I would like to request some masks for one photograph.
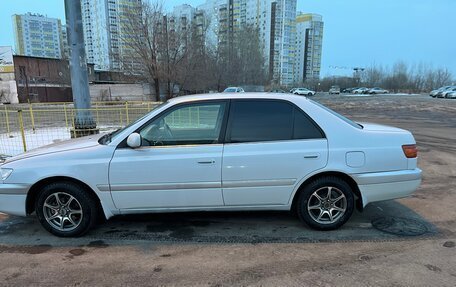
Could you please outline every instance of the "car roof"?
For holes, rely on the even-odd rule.
[[[292,101],[305,98],[305,97],[297,95],[285,93],[270,93],[262,92],[254,93],[250,92],[248,93],[225,93],[207,94],[203,94],[184,96],[179,97],[175,98],[169,100],[169,102],[174,103],[182,103],[196,101],[207,100],[242,99],[274,99]]]

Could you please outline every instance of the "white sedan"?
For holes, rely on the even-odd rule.
[[[222,92],[227,93],[243,93],[245,92],[243,88],[239,87],[229,87],[227,88]]]
[[[293,91],[293,94],[304,96],[313,96],[317,93],[314,91],[310,90],[306,88],[298,88]]]
[[[452,99],[456,98],[456,91],[451,92],[446,94],[446,98],[448,98]]]
[[[367,93],[372,94],[388,94],[389,92],[390,91],[381,88],[375,87],[376,88],[369,89]]]
[[[355,207],[361,210],[369,203],[409,196],[421,183],[421,171],[417,166],[417,151],[414,138],[410,132],[398,128],[374,124],[356,123],[307,98],[288,94],[248,93],[244,94],[219,94],[188,96],[171,99],[125,128],[114,133],[87,137],[50,145],[9,159],[1,167],[0,196],[0,212],[21,216],[35,214],[45,229],[58,236],[79,236],[91,229],[100,215],[108,219],[114,215],[158,212],[266,210],[296,211],[300,219],[310,227],[321,230],[331,230],[342,226],[351,216]]]

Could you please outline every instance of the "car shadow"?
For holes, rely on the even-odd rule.
[[[393,241],[413,238],[417,239],[437,235],[438,231],[436,227],[412,210],[396,201],[388,201],[368,205],[362,213],[355,211],[352,217],[342,228],[332,231],[316,231],[304,225],[294,216],[288,212],[193,212],[165,214],[126,215],[117,216],[100,224],[82,238],[61,239],[51,235],[42,228],[35,217],[24,218],[9,216],[0,217],[0,244],[20,244],[24,245],[49,244],[53,246],[66,245],[86,245],[94,247],[105,247],[108,243],[116,245],[127,244],[133,244],[144,241],[162,243],[184,242],[191,243],[217,243],[221,244],[238,243],[298,243],[321,242],[372,241]]]

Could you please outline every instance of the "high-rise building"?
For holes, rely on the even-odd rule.
[[[227,11],[227,6],[228,0],[208,0],[203,4],[202,4],[197,7],[197,11],[199,11],[198,15],[198,19],[205,18],[204,21],[207,22],[206,41],[206,45],[208,48],[216,50],[219,45],[219,38],[221,27],[228,20],[227,13],[225,18],[219,18],[224,14],[220,12],[220,8],[223,11]],[[203,15],[200,14],[203,12]]]
[[[188,29],[190,26],[194,18],[196,12],[196,8],[195,8],[190,5],[186,4],[181,4],[183,5],[175,6],[172,12],[168,14],[169,19],[174,21],[175,25],[183,29]]]
[[[271,42],[271,37],[274,38],[271,32],[274,33],[275,29],[274,22],[275,24],[275,15],[273,15],[273,10],[276,5],[276,1],[266,0],[232,0],[234,1],[233,5],[234,9],[233,13],[234,17],[234,23],[235,30],[239,29],[244,25],[252,25],[258,29],[261,46],[266,64],[266,68],[269,70],[271,56],[271,52],[274,48],[273,46],[271,51],[271,45],[274,41]]]
[[[296,12],[297,0],[207,0],[207,2],[197,8],[205,10],[209,14],[215,10],[216,14],[212,20],[217,24],[211,24],[211,28],[216,28],[214,34],[217,39],[218,46],[223,45],[228,45],[235,34],[240,29],[245,25],[252,25],[258,29],[261,46],[266,66],[272,80],[279,84],[286,85],[290,85],[294,82],[293,70],[294,72],[296,43],[295,39],[296,27]]]
[[[61,21],[58,19],[50,18],[37,14],[28,13],[23,15],[18,15],[16,14],[12,16],[14,33],[15,35],[15,49],[16,54],[20,55],[38,57],[53,58],[58,59],[62,57],[62,50],[63,46],[62,39],[62,28]]]
[[[271,15],[272,21],[271,25],[273,30],[271,32],[271,42],[270,57],[274,57],[270,61],[273,82],[288,86],[294,82],[294,70],[296,51],[296,16],[297,0],[277,0],[272,3],[272,10]]]
[[[320,75],[321,67],[322,50],[323,30],[324,24],[321,15],[313,14],[298,14],[296,21],[296,45],[297,49],[295,71],[295,82],[302,82],[311,79],[319,79]]]
[[[124,31],[122,23],[130,17],[140,17],[137,15],[131,15],[134,10],[139,6],[142,0],[81,0],[81,4],[83,20],[84,38],[88,62],[95,64],[95,70],[121,70],[123,63],[128,60],[129,50],[130,49],[126,43],[127,36]]]
[[[70,57],[70,49],[68,41],[68,36],[67,32],[66,25],[62,25],[62,32],[61,39],[62,39],[61,43],[62,47],[61,46],[62,52],[62,58],[67,59],[71,58]]]

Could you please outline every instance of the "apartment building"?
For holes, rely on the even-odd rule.
[[[136,17],[139,15],[132,15],[132,11],[141,4],[141,0],[81,0],[82,15],[83,19],[84,38],[88,63],[95,63],[95,69],[101,71],[112,71],[121,70],[123,63],[134,61],[128,58],[130,48],[126,42],[128,37],[122,24],[128,17]]]
[[[58,59],[62,58],[63,50],[62,27],[60,19],[49,18],[43,15],[28,13],[21,15],[16,14],[12,16],[15,41],[15,49],[17,55],[48,58]]]
[[[321,15],[315,14],[299,14],[296,19],[296,62],[294,76],[295,74],[295,82],[302,82],[311,79],[319,79],[321,69],[322,47],[323,33],[324,23]]]
[[[277,83],[281,85],[290,86],[294,81],[294,67],[296,60],[296,18],[297,0],[277,0],[272,3],[271,15],[272,19],[271,28],[271,39],[270,58],[270,69],[273,82]]]
[[[235,33],[245,25],[252,25],[257,28],[259,33],[261,46],[266,65],[266,69],[269,71],[270,77],[276,83],[284,85],[291,85],[294,80],[293,71],[294,73],[296,42],[295,38],[296,28],[296,12],[297,0],[209,0],[198,8],[206,11],[206,13],[215,13],[212,19],[217,24],[211,24],[211,28],[216,28],[211,37],[214,43],[214,34],[217,39],[217,46],[229,44]]]

